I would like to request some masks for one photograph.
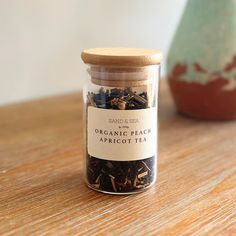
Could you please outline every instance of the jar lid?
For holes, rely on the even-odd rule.
[[[82,52],[81,56],[84,63],[94,65],[118,66],[137,66],[137,67],[160,64],[160,63],[162,59],[162,55],[160,51],[151,49],[131,48],[94,48],[90,49],[87,49]]]

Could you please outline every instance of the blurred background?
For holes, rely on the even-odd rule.
[[[186,0],[150,0],[146,1],[142,0],[121,0],[117,1],[103,0],[0,0],[0,105],[18,102],[57,94],[61,94],[80,90],[86,77],[85,68],[80,58],[81,51],[85,48],[96,47],[137,47],[156,48],[162,50],[165,56],[168,51],[171,41],[185,6]],[[165,67],[163,67],[162,74],[165,75]]]

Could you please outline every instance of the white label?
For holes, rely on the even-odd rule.
[[[88,120],[87,129],[88,151],[89,155],[105,160],[124,161],[139,160],[151,157],[156,155],[157,141],[157,108],[151,108],[139,110],[111,110],[92,107],[88,107]]]

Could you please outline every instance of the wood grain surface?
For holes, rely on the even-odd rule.
[[[112,196],[92,191],[86,187],[83,180],[82,129],[82,102],[80,93],[67,95],[2,107],[0,109],[0,235],[133,235],[236,235],[236,122],[209,122],[193,120],[176,114],[174,106],[164,81],[161,87],[160,106],[159,165],[158,182],[154,187],[143,193],[137,195],[123,196]]]

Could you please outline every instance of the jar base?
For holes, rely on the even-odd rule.
[[[98,189],[87,183],[86,182],[87,187],[97,192],[105,194],[114,195],[124,196],[125,195],[132,195],[141,193],[145,192],[154,186],[155,182],[152,183],[148,186],[139,190],[131,192],[111,192]]]

